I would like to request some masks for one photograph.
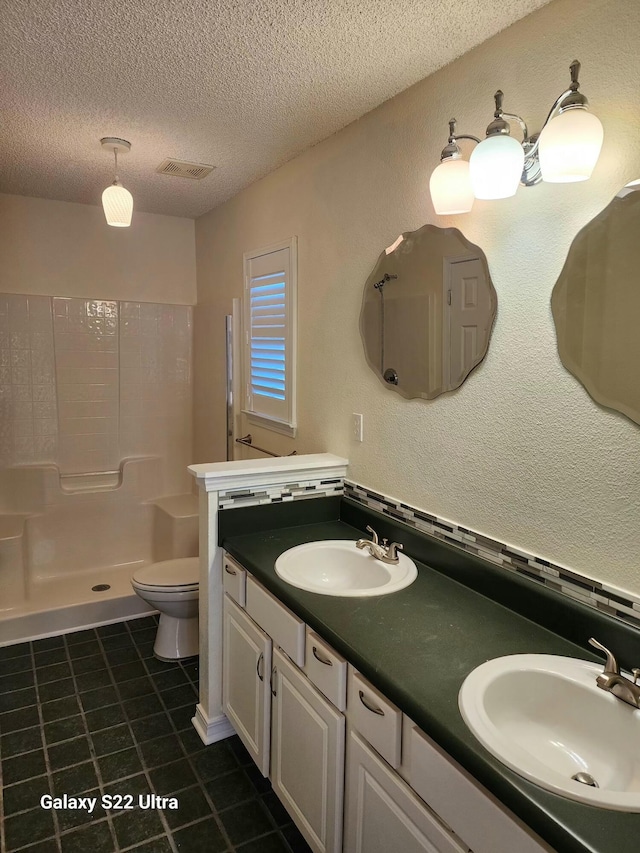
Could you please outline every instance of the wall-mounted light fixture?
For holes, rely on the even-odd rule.
[[[107,224],[116,227],[129,227],[131,222],[133,207],[133,199],[131,193],[121,185],[118,175],[118,153],[127,153],[131,147],[131,143],[121,138],[104,137],[100,141],[102,146],[113,151],[115,160],[115,177],[113,183],[103,191],[102,202]]]
[[[455,118],[449,122],[449,140],[441,154],[441,161],[430,177],[430,191],[436,213],[446,215],[470,212],[474,199],[498,199],[514,196],[519,183],[529,187],[540,182],[573,182],[589,179],[598,159],[603,141],[603,128],[598,118],[588,111],[588,99],[578,91],[580,63],[576,60],[570,65],[571,85],[555,101],[540,132],[530,135],[526,124],[520,116],[502,111],[503,92],[496,91],[494,119],[487,127],[485,140],[469,135],[455,133]],[[467,164],[457,142],[466,138],[477,143]],[[521,143],[510,135],[511,128],[507,119],[518,122],[524,139]]]

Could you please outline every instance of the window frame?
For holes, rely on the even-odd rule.
[[[297,351],[297,237],[293,236],[289,239],[254,250],[243,253],[243,308],[242,312],[243,374],[243,404],[242,413],[246,415],[250,423],[295,438],[297,428],[296,417]],[[271,416],[251,407],[250,381],[251,365],[250,340],[251,306],[249,293],[251,285],[250,264],[252,260],[287,249],[289,250],[289,265],[288,276],[285,280],[285,295],[287,310],[287,326],[285,334],[285,352],[287,356],[285,363],[285,398],[287,405],[287,419]]]

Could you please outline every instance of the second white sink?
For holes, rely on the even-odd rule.
[[[415,563],[405,555],[399,554],[399,563],[387,564],[373,557],[365,550],[359,550],[352,540],[324,540],[300,545],[286,551],[278,557],[275,563],[276,573],[289,584],[305,590],[326,595],[352,597],[383,595],[405,588],[415,580],[417,573]]]
[[[636,709],[597,686],[596,679],[604,666],[577,659],[548,655],[524,654],[493,659],[479,666],[466,677],[459,694],[459,705],[463,718],[473,733],[489,751],[518,774],[559,795],[591,805],[622,811],[640,811],[640,709]],[[600,787],[591,787],[572,778],[577,774],[588,774]]]

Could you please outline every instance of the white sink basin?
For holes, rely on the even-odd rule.
[[[412,583],[418,574],[414,561],[399,552],[399,563],[394,565],[385,563],[371,556],[368,551],[356,549],[355,542],[347,540],[325,540],[303,544],[288,550],[279,556],[275,563],[276,573],[289,584],[308,591],[327,595],[353,597],[383,595],[403,589]]]
[[[544,788],[567,798],[591,805],[622,811],[640,811],[640,711],[596,686],[596,678],[604,666],[576,659],[546,655],[527,654],[497,658],[479,666],[465,679],[459,694],[459,707],[464,720],[472,732],[491,753],[517,773]],[[599,784],[597,789],[571,779],[578,772],[588,773]]]

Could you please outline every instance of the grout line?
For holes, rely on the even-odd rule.
[[[52,773],[45,736],[44,725],[44,720],[42,710],[42,704],[40,700],[39,685],[37,677],[37,673],[35,651],[33,643],[30,643],[31,651],[30,651],[36,698],[36,705],[38,714],[41,744],[44,756],[45,766],[45,770],[50,789],[53,790],[53,784]],[[54,832],[54,836],[47,836],[43,841],[49,838],[54,837],[58,850],[60,850],[59,831],[59,823],[57,813],[52,809],[52,813]]]
[[[63,635],[63,642],[70,668],[81,717],[88,742],[91,758],[98,782],[98,788],[101,793],[104,791],[104,786],[98,760],[95,751],[86,718],[85,711],[81,698],[81,692],[79,689],[71,657],[69,651],[69,645],[66,639],[66,635]],[[117,838],[114,830],[109,812],[106,812],[106,821],[108,825],[114,845],[114,853],[118,853],[119,850],[117,842]],[[102,652],[106,660],[100,639],[96,629],[93,629]],[[82,827],[74,827],[72,831]],[[97,824],[102,821],[96,821]]]
[[[141,656],[140,656],[151,680],[154,689],[169,720],[174,733],[177,738],[184,757],[195,776],[197,784],[209,805],[212,811],[212,815],[225,842],[230,850],[234,850],[234,846],[231,842],[231,840],[206,789],[198,771],[187,751],[179,735],[179,731],[168,708],[167,708],[153,676],[149,671]],[[169,826],[163,813],[161,811],[161,818],[163,822],[168,828],[169,839],[173,849],[177,851],[171,828]],[[187,676],[189,686],[194,689],[194,705],[197,704],[198,698],[191,680],[185,671],[185,676]],[[184,673],[184,669],[180,662],[180,667]]]
[[[120,692],[119,685],[114,678],[110,663],[108,663],[108,670],[117,694],[120,698],[121,705],[125,716],[127,726],[135,747],[136,753],[140,761],[145,778],[150,791],[154,791],[150,775],[150,771],[144,758],[141,745],[134,733],[128,713]],[[165,816],[163,810],[157,808],[156,812],[159,817],[166,834],[172,850],[177,853],[177,848],[171,834],[171,829]],[[132,641],[137,655],[147,673],[147,677],[151,680],[152,685],[156,690],[156,686],[146,666],[134,637],[134,634],[125,621],[126,632]]]

